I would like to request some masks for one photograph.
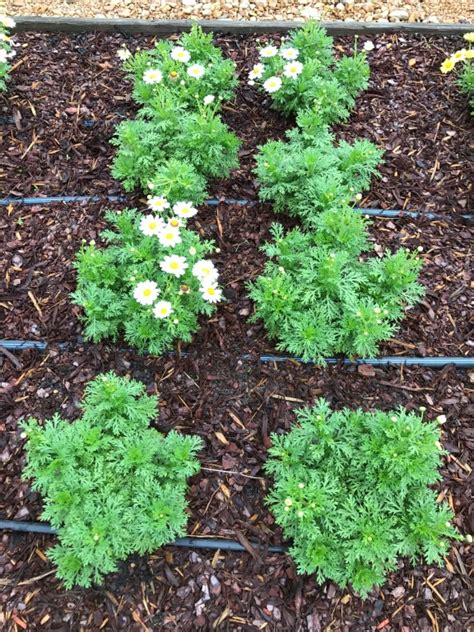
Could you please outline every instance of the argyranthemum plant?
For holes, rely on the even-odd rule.
[[[449,73],[455,70],[457,71],[457,84],[461,91],[467,95],[469,99],[469,103],[472,115],[474,115],[474,66],[473,62],[474,56],[474,49],[471,47],[474,42],[474,32],[464,34],[464,38],[468,43],[468,48],[463,48],[458,50],[454,53],[442,63],[440,69],[443,74]]]
[[[49,550],[48,556],[57,566],[57,573],[69,590],[75,585],[86,587],[101,582],[106,574],[116,571],[118,562],[127,558],[130,554],[151,552],[185,534],[187,501],[187,479],[201,469],[196,454],[202,446],[202,440],[195,436],[184,436],[172,431],[165,436],[150,427],[150,422],[157,417],[158,398],[145,394],[145,386],[139,382],[108,373],[96,377],[86,388],[82,417],[73,423],[63,420],[58,413],[41,425],[33,418],[22,424],[26,437],[27,464],[22,476],[33,479],[33,488],[44,496],[44,510],[42,515],[58,532],[59,544]]]
[[[334,137],[325,126],[320,126],[320,117],[318,113],[304,112],[297,117],[298,127],[287,132],[288,141],[270,141],[260,147],[256,158],[257,166],[255,172],[260,185],[259,196],[262,200],[272,201],[275,211],[287,211],[292,215],[300,217],[305,225],[309,227],[313,226],[318,214],[329,208],[345,206],[360,197],[361,192],[369,188],[372,176],[377,174],[377,165],[381,162],[382,151],[369,141],[364,139],[355,141],[352,145],[344,141],[335,144]]]
[[[77,256],[75,264],[77,271],[77,289],[72,295],[73,301],[84,309],[85,338],[96,342],[105,338],[115,339],[122,334],[125,341],[142,351],[159,354],[171,349],[175,341],[189,342],[199,326],[199,314],[211,315],[222,298],[222,291],[218,284],[218,271],[207,255],[215,249],[211,241],[201,241],[197,233],[186,228],[186,220],[197,212],[191,201],[182,201],[171,205],[163,196],[154,196],[147,201],[151,212],[146,216],[134,210],[127,210],[121,213],[110,212],[105,215],[116,230],[106,230],[101,234],[110,245],[99,250],[93,243],[83,247]]]
[[[10,17],[4,15],[0,15],[0,92],[6,91],[7,87],[6,83],[9,77],[10,63],[10,59],[15,56],[15,51],[12,49],[11,38],[9,34],[9,30],[15,27],[15,21]]]
[[[166,40],[158,40],[154,49],[138,52],[134,55],[127,54],[126,50],[119,51],[119,55],[124,61],[124,68],[134,82],[133,94],[136,101],[142,104],[146,104],[164,93],[172,96],[175,103],[184,105],[194,109],[200,104],[209,104],[211,98],[215,108],[219,108],[223,100],[232,98],[237,82],[234,62],[223,58],[221,50],[212,44],[212,34],[205,34],[199,25],[194,23],[190,32],[183,34],[177,42]]]
[[[398,557],[408,556],[413,565],[421,555],[429,564],[440,564],[448,552],[450,538],[462,539],[451,523],[453,515],[447,503],[437,504],[436,493],[428,487],[442,478],[439,473],[442,452],[438,422],[427,423],[415,413],[402,410],[368,412],[346,409],[334,413],[325,400],[321,400],[313,407],[296,410],[298,423],[288,434],[272,434],[272,446],[269,450],[270,457],[264,469],[275,479],[275,486],[267,499],[277,522],[293,543],[290,553],[300,573],[314,573],[320,584],[329,578],[343,588],[348,584],[364,596],[376,585],[383,584],[387,573],[396,569]]]
[[[214,102],[208,104],[200,103],[192,113],[183,106],[175,106],[169,96],[157,95],[140,111],[137,120],[123,122],[118,126],[116,135],[111,142],[119,147],[112,168],[112,175],[121,181],[127,191],[140,187],[145,190],[151,186],[159,190],[174,202],[187,197],[200,204],[205,196],[206,179],[213,177],[226,177],[232,169],[238,165],[237,155],[239,140],[227,127],[216,113]]]
[[[324,211],[315,219],[315,232],[305,233],[296,228],[285,235],[280,225],[273,225],[272,232],[274,242],[266,244],[262,249],[272,259],[266,264],[263,274],[249,285],[249,295],[256,304],[253,320],[262,319],[270,337],[277,340],[277,349],[323,364],[326,357],[341,354],[348,356],[374,356],[378,350],[378,343],[391,337],[404,314],[404,308],[412,305],[424,294],[424,289],[417,281],[422,262],[405,249],[380,257],[361,260],[359,255],[368,249],[364,218],[348,207]]]
[[[271,97],[274,107],[287,114],[294,113],[303,110],[316,110],[321,116],[322,124],[331,124],[346,119],[354,106],[356,97],[368,85],[369,69],[364,52],[355,52],[351,58],[346,56],[336,61],[332,49],[332,38],[328,37],[325,30],[313,21],[308,21],[302,28],[292,33],[291,37],[278,47],[270,42],[259,50],[260,60],[249,73],[249,84],[258,83]]]

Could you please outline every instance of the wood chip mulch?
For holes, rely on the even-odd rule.
[[[53,343],[76,340],[82,330],[68,296],[75,283],[71,263],[82,239],[96,239],[104,224],[102,204],[47,205],[3,207],[0,213],[2,338],[48,339],[54,345],[44,354],[32,351],[12,354],[0,348],[0,516],[10,519],[39,520],[41,500],[20,477],[25,455],[17,421],[31,414],[44,419],[59,410],[67,419],[77,418],[84,385],[101,371],[113,370],[144,381],[149,392],[160,393],[159,430],[175,429],[204,437],[203,471],[191,480],[189,534],[258,541],[264,546],[282,543],[281,535],[263,501],[270,482],[261,474],[271,431],[287,430],[294,421],[293,409],[325,396],[334,407],[427,408],[427,419],[446,413],[442,443],[450,454],[445,458],[438,492],[455,510],[457,526],[463,534],[473,533],[472,492],[472,372],[413,368],[334,367],[323,369],[291,363],[262,364],[257,354],[274,350],[261,325],[247,322],[252,309],[243,283],[259,273],[265,260],[259,249],[274,219],[293,225],[285,216],[274,216],[269,205],[202,207],[195,225],[203,236],[215,239],[221,250],[215,261],[221,269],[227,301],[196,335],[187,357],[144,358],[109,345],[84,345],[61,352]],[[204,630],[316,632],[466,632],[472,623],[472,550],[466,542],[454,544],[443,569],[400,560],[398,571],[365,601],[329,582],[319,587],[312,578],[299,577],[287,556],[259,552],[254,555],[165,548],[148,557],[130,559],[98,589],[65,591],[46,557],[51,538],[6,534],[0,536],[0,628],[7,630]],[[439,62],[461,42],[445,38],[379,36],[370,57],[372,80],[348,123],[338,127],[340,138],[368,137],[386,149],[382,174],[364,200],[366,206],[433,211],[442,215],[441,220],[375,219],[369,231],[377,254],[384,248],[419,248],[425,263],[421,279],[428,291],[424,301],[408,312],[395,338],[383,346],[383,355],[469,355],[469,249],[473,228],[459,217],[471,209],[470,123],[466,102],[450,78],[439,75]],[[8,95],[0,97],[0,116],[13,117],[13,122],[0,126],[0,195],[121,194],[121,189],[108,173],[113,151],[108,141],[119,121],[134,114],[128,82],[124,81],[114,52],[125,42],[133,49],[149,45],[152,39],[100,33],[76,35],[19,34],[20,48]],[[212,196],[256,199],[257,187],[251,172],[256,147],[294,124],[270,109],[264,97],[245,84],[245,72],[255,59],[255,44],[250,37],[218,37],[218,42],[244,73],[236,100],[225,107],[225,120],[241,137],[240,168],[226,181],[212,183]],[[349,40],[337,39],[340,52],[348,50]]]

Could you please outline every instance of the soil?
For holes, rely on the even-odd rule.
[[[160,393],[160,414],[155,427],[165,432],[173,428],[204,437],[203,471],[191,480],[189,533],[277,544],[283,539],[263,501],[270,482],[261,473],[271,432],[288,430],[294,419],[293,409],[325,396],[333,406],[392,409],[400,405],[412,410],[424,405],[429,420],[444,412],[449,420],[442,426],[442,443],[447,450],[438,491],[455,509],[457,526],[463,534],[473,533],[471,458],[474,444],[470,399],[474,374],[447,367],[442,370],[359,367],[311,367],[292,362],[260,363],[258,353],[274,350],[261,325],[247,322],[252,309],[243,284],[258,274],[264,262],[260,246],[275,218],[291,225],[284,216],[274,216],[269,205],[202,207],[194,225],[204,236],[215,238],[221,250],[217,257],[227,301],[196,335],[187,356],[145,357],[107,345],[83,345],[61,352],[53,343],[76,340],[82,330],[67,295],[75,287],[72,260],[82,239],[99,239],[105,206],[98,204],[7,206],[0,216],[2,240],[2,338],[48,339],[53,345],[43,354],[33,351],[12,354],[0,348],[0,458],[1,516],[19,520],[40,520],[41,500],[20,477],[24,456],[18,421],[31,414],[44,420],[58,410],[67,419],[77,418],[84,385],[101,371],[112,370],[144,381],[149,392]],[[469,574],[473,555],[467,542],[454,543],[444,569],[402,561],[382,589],[374,591],[366,601],[330,583],[318,587],[312,578],[297,576],[291,560],[285,555],[215,553],[166,547],[152,556],[130,559],[98,589],[65,591],[46,557],[51,538],[4,533],[0,545],[0,621],[7,630],[261,630],[308,631],[463,632],[469,628],[473,603]],[[442,220],[374,220],[370,234],[377,254],[382,248],[419,247],[425,260],[422,279],[428,291],[424,301],[407,313],[396,339],[386,343],[380,353],[394,355],[468,355],[468,256],[472,228],[459,217],[469,210],[469,121],[466,102],[449,77],[440,77],[438,63],[460,42],[443,38],[380,36],[371,55],[372,80],[349,122],[338,129],[341,138],[369,137],[387,149],[381,175],[367,195],[363,205],[442,212]],[[4,196],[121,193],[108,172],[113,153],[108,141],[118,121],[134,112],[114,52],[125,41],[132,47],[149,45],[151,38],[102,34],[78,36],[19,34],[23,44],[8,95],[0,98],[0,114],[15,117],[15,123],[0,127],[0,186]],[[270,138],[280,138],[293,121],[286,121],[243,81],[235,101],[225,108],[226,122],[242,137],[241,166],[227,181],[212,183],[212,196],[256,199],[257,188],[251,172],[255,147]],[[251,38],[219,37],[219,43],[244,72],[256,56]],[[343,51],[351,42],[340,38],[338,45]],[[137,195],[129,205],[141,204]]]

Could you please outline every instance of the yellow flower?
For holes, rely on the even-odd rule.
[[[466,50],[466,60],[470,59],[474,59],[474,49],[470,49]]]
[[[464,36],[463,36],[466,41],[470,42],[474,42],[474,32],[468,32],[470,33],[465,33]]]
[[[466,57],[466,49],[461,49],[452,54],[452,59],[455,60],[456,62],[463,61],[464,61]]]
[[[443,74],[449,73],[450,72],[454,69],[455,65],[455,61],[454,61],[450,58],[444,61],[441,66],[440,69]]]

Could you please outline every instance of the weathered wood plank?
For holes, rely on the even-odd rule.
[[[145,33],[163,35],[189,30],[192,20],[159,20],[117,19],[20,16],[15,18],[17,23],[16,31],[82,32],[93,31],[101,31],[129,33]],[[440,35],[459,35],[474,30],[474,24],[442,24],[410,23],[400,22],[396,23],[356,22],[336,22],[321,22],[331,35],[369,35],[394,32],[410,34]],[[302,22],[282,21],[244,21],[222,20],[198,20],[205,31],[239,34],[257,34],[277,32],[284,32],[301,26]]]

